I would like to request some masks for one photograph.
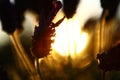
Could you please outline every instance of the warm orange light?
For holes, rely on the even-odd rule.
[[[56,28],[56,32],[55,41],[52,45],[52,52],[51,52],[54,56],[54,53],[57,53],[61,55],[62,56],[69,56],[74,57],[78,55],[76,54],[80,54],[81,57],[85,56],[85,54],[81,54],[85,49],[88,43],[90,37],[89,37],[90,35],[82,30],[82,29],[84,26],[85,22],[89,19],[94,17],[95,18],[99,18],[101,14],[102,10],[101,6],[100,8],[100,4],[99,0],[80,0],[80,2],[77,7],[76,12],[76,14],[74,14],[73,18],[69,19],[64,19],[64,21]],[[57,21],[63,17],[64,15],[62,11],[62,8],[58,13],[54,21]]]
[[[64,19],[64,20],[56,29],[56,36],[54,38],[55,41],[52,45],[53,52],[52,50],[53,55],[55,53],[61,54],[59,55],[63,56],[68,56],[75,57],[76,54],[80,54],[84,49],[86,46],[88,42],[88,34],[82,31],[81,28],[80,22],[78,21],[77,17],[73,17],[72,19]]]

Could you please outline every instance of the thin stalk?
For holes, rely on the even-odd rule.
[[[102,75],[101,73],[102,77],[101,75],[101,80],[105,80],[106,71],[104,70],[102,70]]]
[[[102,37],[101,32],[102,34],[102,26],[100,22],[100,27],[99,31],[100,29],[99,34],[99,40],[100,38],[99,43],[99,53],[101,53],[101,42],[102,38],[100,37]]]
[[[103,52],[102,51],[102,46],[103,48],[102,44],[103,46],[102,41],[104,41],[103,38],[103,34],[104,36],[103,30],[105,23],[105,19],[108,13],[108,12],[109,11],[105,10],[102,16],[100,23],[100,34],[99,32],[100,37],[99,48],[99,53]],[[102,76],[102,80],[105,80],[105,75],[106,71],[104,70],[103,69]]]
[[[21,43],[20,42],[19,38],[17,37],[15,33],[14,33],[10,35],[10,38],[15,49],[18,56],[22,62],[29,75],[34,79],[32,80],[36,80],[36,76],[34,75],[36,72],[34,67],[32,63],[24,50]],[[39,80],[38,77],[37,80]]]
[[[17,53],[17,55],[23,63],[24,67],[27,69],[28,69],[26,63],[22,55],[17,43],[15,37],[12,35],[10,35],[10,38],[15,49]],[[29,70],[27,70],[29,72],[30,74]]]
[[[73,80],[72,71],[72,59],[70,54],[68,57],[68,70],[69,78],[67,79],[72,80]]]
[[[40,68],[41,67],[40,64],[42,62],[38,60],[40,59],[38,58],[35,59],[36,65],[36,69],[39,76],[41,80],[45,80],[43,76],[43,74]]]

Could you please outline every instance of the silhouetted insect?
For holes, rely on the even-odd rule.
[[[47,18],[43,17],[45,18],[42,17],[42,19],[39,19],[43,21],[40,21],[44,23],[40,23],[38,27],[35,27],[34,35],[32,41],[32,48],[31,49],[34,56],[38,58],[41,58],[46,56],[50,54],[49,53],[51,50],[51,42],[52,44],[53,40],[51,40],[51,37],[55,35],[55,27],[56,27],[63,21],[65,17],[64,17],[58,21],[58,22],[54,24],[52,21],[61,7],[62,7],[62,5],[60,1],[58,1],[54,3],[53,6],[53,7],[49,13]]]

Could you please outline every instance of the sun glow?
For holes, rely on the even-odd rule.
[[[86,46],[88,42],[88,34],[82,31],[81,29],[81,25],[79,21],[80,20],[76,18],[78,17],[74,17],[71,19],[67,19],[65,18],[63,22],[56,28],[56,34],[54,43],[52,45],[52,49],[53,49],[52,53],[57,53],[61,55],[62,56],[69,56],[69,55],[73,57],[78,54],[79,54],[83,51]]]
[[[52,52],[50,53],[57,53],[61,55],[62,56],[69,56],[69,55],[73,57],[77,56],[77,54],[79,54],[83,52],[87,45],[89,40],[89,34],[83,31],[82,28],[83,28],[86,21],[91,18],[99,18],[102,11],[101,7],[100,6],[99,0],[81,0],[76,11],[76,15],[75,13],[74,16],[70,19],[65,18],[63,22],[56,28],[56,36],[54,38],[55,40],[53,44],[52,45]],[[64,16],[63,11],[62,13],[62,8],[58,13],[55,19],[55,21],[57,21]]]

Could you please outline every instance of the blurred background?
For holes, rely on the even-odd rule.
[[[73,17],[69,19],[65,18],[63,22],[56,28],[55,27],[56,32],[56,36],[54,38],[55,40],[53,44],[51,44],[52,46],[52,50],[50,54],[46,57],[45,57],[39,62],[42,74],[43,74],[44,80],[101,80],[101,70],[98,66],[98,62],[96,58],[96,57],[99,52],[99,47],[100,43],[99,35],[100,37],[99,30],[101,25],[100,20],[102,15],[103,9],[101,6],[100,0],[80,0],[76,10],[76,12]],[[9,35],[2,30],[2,25],[0,22],[0,69],[5,70],[8,78],[8,79],[5,80],[31,80],[27,72],[24,68],[21,62],[16,54],[15,48],[14,48]],[[101,51],[103,51],[107,50],[112,46],[119,43],[120,41],[120,4],[116,14],[114,18],[107,22],[102,26],[101,47]],[[33,12],[29,11],[26,11],[24,15],[25,19],[23,23],[23,30],[18,37],[19,37],[24,49],[27,53],[28,56],[32,62],[32,64],[36,64],[34,62],[35,58],[31,53],[31,43],[35,25],[39,25],[37,19],[38,15]],[[120,71],[108,71],[106,74],[106,80],[120,80]],[[63,7],[57,14],[53,22],[55,22],[62,18],[65,14],[63,12]],[[1,74],[3,72],[0,72],[0,76]],[[63,1],[61,1],[62,3],[63,5]]]

